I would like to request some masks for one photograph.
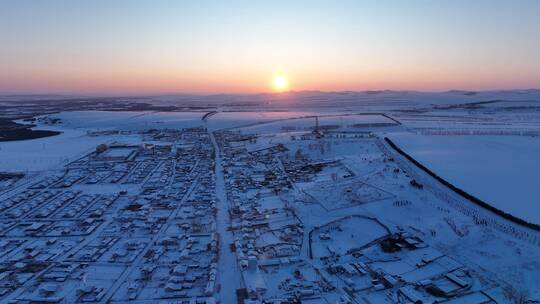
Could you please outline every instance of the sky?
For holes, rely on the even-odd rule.
[[[279,75],[286,77],[290,90],[319,90],[326,91],[383,89],[433,91],[456,89],[478,90],[540,88],[540,0],[454,0],[450,1],[428,0],[373,0],[240,1],[198,0],[189,1],[89,0],[0,0],[0,93],[97,93],[120,94],[177,93],[251,93],[273,91],[272,80]]]

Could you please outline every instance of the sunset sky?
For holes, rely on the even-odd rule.
[[[0,0],[0,93],[81,93],[134,94],[187,92],[192,93],[248,93],[272,91],[275,76],[287,77],[288,90],[369,90],[373,89],[420,90],[540,88],[540,1],[479,0],[371,1],[213,1],[59,0]]]

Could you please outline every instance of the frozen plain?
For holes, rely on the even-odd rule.
[[[105,270],[122,274],[96,301],[122,302],[130,299],[141,302],[196,298],[232,303],[241,297],[292,304],[295,297],[306,303],[403,303],[415,296],[428,303],[434,299],[464,303],[507,303],[538,299],[540,290],[539,239],[537,231],[510,222],[469,202],[436,182],[390,148],[381,139],[388,136],[404,150],[445,179],[503,210],[533,223],[539,222],[537,177],[540,121],[538,94],[501,93],[508,101],[476,105],[470,96],[452,92],[432,100],[422,95],[383,93],[366,96],[365,101],[343,100],[343,111],[321,106],[319,100],[334,97],[321,94],[315,104],[306,104],[312,94],[289,108],[276,101],[255,111],[235,108],[220,108],[206,120],[201,119],[208,111],[174,112],[109,112],[95,111],[63,112],[42,116],[60,119],[61,123],[51,125],[43,118],[37,128],[61,130],[63,134],[50,138],[0,143],[0,170],[28,174],[1,196],[7,201],[48,172],[61,172],[76,159],[92,163],[96,146],[103,143],[136,146],[141,144],[170,145],[181,150],[197,144],[215,152],[216,174],[199,178],[218,179],[207,193],[216,199],[216,215],[203,215],[215,219],[216,226],[205,231],[219,234],[223,244],[217,252],[217,285],[211,293],[199,292],[194,287],[199,281],[181,287],[187,293],[171,292],[179,283],[169,281],[169,293],[158,293],[160,282],[183,272],[154,269],[156,287],[133,275],[146,263],[143,257],[153,248],[128,249],[134,260],[121,263],[105,259],[108,251],[121,257],[124,253],[112,245],[95,263],[105,263]],[[162,173],[167,177],[154,194],[143,194],[152,179],[171,159],[177,167],[183,159],[161,155],[154,169],[140,182],[121,181],[117,186],[119,191],[129,190],[128,198],[116,201],[102,216],[109,226],[132,205],[126,200],[152,200],[162,189],[174,184],[175,174]],[[48,268],[32,276],[20,287],[6,293],[5,299],[32,302],[31,289],[36,287],[44,293],[62,294],[61,289],[71,289],[59,301],[73,301],[85,289],[67,284],[45,285],[41,281]],[[5,266],[26,261],[20,256],[34,239],[9,225],[17,223],[2,211],[4,251],[9,254],[2,260]],[[100,177],[94,187],[85,177],[63,190],[83,191],[81,195],[94,195],[111,183]],[[383,237],[394,237],[401,246],[421,239],[419,248],[390,253],[379,250]],[[67,257],[84,249],[66,246],[65,254],[50,258],[50,265],[78,261]],[[171,235],[179,209],[160,227],[157,240]],[[192,183],[180,204],[184,209],[197,193],[197,185]],[[136,168],[152,160],[141,150],[134,160]],[[57,236],[49,230],[42,237],[68,242],[70,236]],[[200,131],[173,131],[202,126],[208,130],[209,141]],[[102,223],[87,238],[103,238]],[[431,294],[426,282],[448,294]],[[450,288],[456,279],[469,282],[460,288]],[[22,216],[28,222],[38,218],[29,211]],[[410,185],[412,178],[422,184],[422,190]],[[320,134],[313,134],[318,119]],[[486,93],[479,101],[498,94]],[[24,241],[22,245],[13,246],[15,239]],[[186,137],[197,137],[199,141],[186,141]],[[403,107],[403,99],[414,101]],[[260,217],[273,219],[259,223]],[[228,252],[231,243],[236,251]],[[385,235],[379,225],[388,229]],[[145,241],[144,233],[138,237]]]

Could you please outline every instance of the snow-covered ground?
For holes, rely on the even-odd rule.
[[[85,271],[88,281],[106,291],[101,301],[123,301],[132,297],[142,302],[183,294],[212,296],[222,303],[234,303],[242,288],[259,288],[260,297],[277,299],[285,294],[311,294],[301,301],[336,303],[342,294],[379,303],[395,303],[398,289],[428,277],[448,287],[445,275],[465,277],[472,296],[495,299],[503,303],[520,298],[540,299],[539,255],[540,235],[534,230],[506,220],[470,202],[428,176],[389,147],[381,138],[387,135],[406,152],[450,182],[498,208],[528,221],[540,223],[538,180],[540,147],[540,116],[534,99],[538,92],[474,93],[457,91],[445,93],[386,92],[329,94],[301,93],[295,101],[272,99],[263,107],[249,106],[250,112],[223,105],[212,111],[171,112],[83,111],[54,113],[36,123],[37,128],[62,131],[60,135],[36,139],[0,143],[0,171],[34,171],[1,196],[10,200],[0,205],[0,228],[7,232],[0,242],[1,247],[14,262],[24,251],[17,238],[34,239],[26,227],[36,218],[52,227],[44,237],[68,245],[82,262],[88,249],[98,246],[107,252]],[[96,220],[81,244],[70,244],[57,235],[79,231],[67,218],[75,214],[82,222],[92,215]],[[178,266],[187,246],[191,246],[188,268],[199,262],[207,268],[196,270],[197,276],[188,279],[209,285],[179,283],[186,270]],[[360,272],[380,271],[406,280],[389,287]],[[383,252],[381,241],[389,236],[418,244],[415,250],[400,242],[398,251]],[[5,299],[27,299],[37,293],[32,279]],[[89,155],[100,144],[116,142],[138,145]],[[70,299],[74,297],[76,275],[58,293]],[[96,283],[96,264],[108,271],[107,280]],[[105,198],[122,193],[123,198],[110,205],[107,200],[87,201],[100,195]],[[82,193],[81,197],[65,205],[61,193]],[[26,189],[41,172],[40,190],[33,192]],[[470,102],[480,102],[496,97],[510,100],[477,105],[461,105]],[[107,235],[124,236],[124,230],[130,233],[117,244],[107,242]],[[53,242],[34,245],[51,251],[61,248]],[[67,253],[50,258],[56,263],[69,261]],[[345,107],[329,107],[329,97]],[[321,277],[335,289],[324,289]],[[39,285],[40,294],[53,287]],[[321,132],[312,132],[317,123],[316,115]],[[312,97],[312,106],[302,106]],[[133,161],[130,151],[138,151]],[[410,183],[414,178],[422,187]]]
[[[145,111],[139,112],[117,111],[112,112],[102,111],[75,111],[73,112],[63,112],[51,115],[50,118],[58,118],[62,120],[64,126],[68,128],[82,129],[113,130],[136,130],[156,128],[176,128],[202,126],[203,123],[201,119],[206,112],[155,112]]]
[[[540,223],[540,191],[538,178],[540,173],[540,138],[536,137],[516,136],[439,136],[419,135],[408,133],[398,133],[390,136],[401,148],[440,176],[462,189],[502,210],[509,212],[513,215],[534,223]]]
[[[36,139],[4,142],[0,143],[0,171],[12,172],[29,171],[39,171],[58,168],[61,165],[73,160],[81,155],[94,150],[97,145],[104,143],[110,143],[116,141],[126,142],[137,141],[138,136],[122,135],[92,136],[88,136],[87,131],[61,127],[56,127],[46,126],[38,129],[54,130],[62,132],[61,134],[54,136]]]

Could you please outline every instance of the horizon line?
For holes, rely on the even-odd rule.
[[[218,96],[222,95],[231,96],[245,96],[268,95],[281,95],[305,93],[320,93],[324,94],[341,93],[427,93],[431,93],[435,94],[439,93],[464,92],[480,93],[497,92],[533,91],[540,91],[540,88],[533,87],[529,88],[496,89],[498,88],[477,90],[461,89],[435,90],[407,90],[385,89],[353,90],[293,90],[282,92],[272,92],[268,91],[264,92],[243,93],[221,92],[183,92],[179,91],[175,92],[147,93],[143,92],[139,93],[131,93],[127,92],[123,93],[100,93],[56,92],[41,93],[19,92],[0,92],[0,97],[16,97],[27,96],[31,97],[48,96],[73,97],[73,98],[82,97],[104,98],[111,97],[130,97],[137,98],[167,96],[211,96]]]

